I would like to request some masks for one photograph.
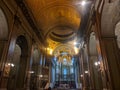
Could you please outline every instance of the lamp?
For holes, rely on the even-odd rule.
[[[85,6],[86,2],[87,1],[82,1],[81,4],[83,6]]]
[[[98,61],[93,64],[96,66],[100,65],[100,61]]]
[[[89,71],[85,71],[86,75],[88,72]]]

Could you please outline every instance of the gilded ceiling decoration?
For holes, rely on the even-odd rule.
[[[32,17],[33,17],[36,24],[39,27],[40,33],[41,31],[44,37],[45,42],[46,41],[48,45],[47,46],[49,52],[56,52],[56,48],[59,48],[61,51],[60,47],[64,47],[64,49],[61,50],[65,52],[66,52],[65,48],[69,48],[74,51],[71,51],[75,53],[74,46],[69,43],[71,40],[72,44],[74,42],[77,35],[78,31],[80,27],[81,19],[81,12],[79,7],[78,9],[78,5],[77,3],[81,1],[79,0],[24,0],[27,7],[30,12]],[[69,54],[73,54],[70,50],[69,53]],[[66,45],[67,44],[69,45]]]
[[[66,54],[75,55],[76,54],[74,50],[74,47],[72,45],[68,44],[60,44],[62,45],[58,45],[54,50],[53,55],[57,57],[63,54],[65,55]]]
[[[73,3],[67,2],[65,1],[67,0],[53,0],[55,1],[51,0],[25,0],[33,15],[38,25],[43,31],[44,35],[46,35],[49,31],[50,30],[54,29],[59,26],[62,27],[62,26],[65,27],[71,26],[72,29],[77,30],[79,28],[80,22],[80,17],[79,13],[76,9],[74,5],[73,7]]]
[[[62,63],[64,65],[72,65],[72,56],[69,54],[62,54],[64,55],[60,55],[56,58],[58,59],[58,63]]]

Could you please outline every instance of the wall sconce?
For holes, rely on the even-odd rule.
[[[85,71],[85,74],[88,74],[88,71]]]
[[[7,65],[11,67],[12,67],[16,66],[12,63],[8,63]]]
[[[33,71],[27,71],[31,74],[33,74],[35,72]]]
[[[100,61],[98,61],[93,64],[96,66],[100,65]]]
[[[83,77],[82,73],[80,76],[81,77]]]
[[[85,6],[86,2],[87,1],[82,1],[81,4],[83,6]]]

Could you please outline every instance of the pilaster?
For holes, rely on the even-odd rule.
[[[108,82],[109,82],[108,86],[110,89],[111,90],[120,90],[120,65],[119,50],[117,45],[116,38],[114,37],[103,37],[101,38],[102,42],[101,45],[103,46],[101,46],[103,53],[103,57],[104,55],[103,59],[105,60],[106,67],[106,71],[108,78]]]

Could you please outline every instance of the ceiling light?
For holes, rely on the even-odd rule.
[[[78,43],[74,42],[74,46],[75,45]]]
[[[82,1],[81,4],[83,7],[86,3],[86,1]]]

